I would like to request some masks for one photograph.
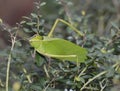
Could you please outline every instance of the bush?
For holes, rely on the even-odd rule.
[[[120,81],[120,67],[119,69],[120,61],[120,55],[119,57],[120,49],[120,36],[119,21],[117,21],[117,18],[111,18],[115,16],[115,8],[111,7],[112,3],[111,1],[107,1],[102,0],[97,2],[81,0],[79,5],[78,1],[67,0],[65,1],[61,0],[51,1],[46,1],[34,3],[36,4],[36,10],[32,13],[31,13],[30,17],[24,17],[25,19],[16,27],[5,30],[10,34],[11,38],[11,42],[12,47],[8,46],[7,48],[0,52],[1,58],[6,61],[1,61],[0,68],[0,89],[4,91],[5,86],[6,82],[5,83],[6,77],[6,68],[8,67],[7,62],[9,59],[10,63],[10,67],[9,84],[9,90],[22,91],[111,91],[115,91],[114,88],[117,91],[117,86],[119,86]],[[52,25],[56,18],[61,18],[69,22],[76,27],[86,35],[81,37],[74,33],[70,28],[63,24],[58,25],[54,34],[54,37],[60,37],[75,43],[78,45],[82,46],[88,50],[87,60],[83,63],[81,63],[79,67],[73,62],[67,61],[63,61],[52,58],[47,57],[42,55],[38,53],[35,54],[34,50],[29,44],[28,39],[33,35],[37,33],[41,35],[47,35]],[[84,7],[79,6],[83,5]]]

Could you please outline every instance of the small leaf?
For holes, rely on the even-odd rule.
[[[2,23],[3,22],[1,18],[0,19],[0,23]]]
[[[75,76],[74,80],[75,78],[75,81],[81,81],[79,76]]]
[[[39,17],[38,16],[37,14],[33,13],[31,13],[31,16],[35,18]]]
[[[43,2],[39,5],[42,6],[46,5],[46,2]]]

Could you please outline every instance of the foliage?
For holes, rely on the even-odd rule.
[[[0,51],[0,60],[2,59],[0,66],[0,91],[4,90],[5,87],[7,60],[10,53],[12,58],[10,66],[9,87],[9,91],[15,90],[14,85],[20,85],[20,89],[15,91],[111,91],[117,91],[117,85],[119,88],[120,82],[120,43],[120,35],[119,22],[118,17],[114,17],[116,13],[113,5],[111,1],[105,0],[107,1],[101,0],[98,1],[94,0],[80,0],[81,1],[75,0],[74,2],[71,0],[58,0],[54,1],[44,0],[41,2],[36,3],[36,10],[32,13],[30,17],[23,17],[26,19],[20,23],[17,27],[9,29],[12,31],[6,30],[11,36],[12,41],[14,36],[15,39],[16,32],[20,37],[16,37],[15,45],[12,51],[10,51],[11,46],[9,46],[2,51]],[[35,54],[34,49],[30,46],[27,40],[31,37],[26,37],[27,35],[31,36],[37,33],[43,35],[47,35],[54,21],[58,17],[68,21],[72,24],[85,34],[85,37],[80,37],[70,29],[70,28],[63,24],[59,24],[53,36],[65,39],[75,43],[78,45],[82,46],[88,50],[87,60],[83,64],[82,62],[78,68],[73,62],[67,61],[64,62],[56,59],[52,59],[48,57],[42,55],[38,53]],[[19,34],[24,31],[25,36]],[[79,6],[83,4],[83,7]]]

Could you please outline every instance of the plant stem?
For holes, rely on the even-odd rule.
[[[87,81],[80,90],[81,91],[86,88],[87,85],[94,80],[99,77],[107,73],[109,71],[106,70],[98,74],[92,78]],[[120,64],[118,63],[114,64],[112,67],[114,68],[118,66]]]
[[[10,52],[8,56],[8,61],[7,65],[6,78],[6,91],[8,91],[9,85],[9,77],[10,69],[10,65],[12,57],[12,52],[16,41],[14,40],[16,40],[16,36],[12,36],[11,34],[11,38],[12,44]]]

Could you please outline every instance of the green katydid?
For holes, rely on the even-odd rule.
[[[35,35],[31,38],[30,39],[29,41],[32,47],[34,47],[34,48],[37,52],[41,54],[49,57],[54,58],[61,60],[66,60],[78,62],[84,62],[87,57],[86,58],[87,52],[87,50],[86,49],[79,46],[69,41],[59,38],[53,38],[51,37],[54,31],[56,26],[59,23],[57,22],[61,22],[67,25],[72,28],[75,32],[81,36],[84,36],[83,33],[82,33],[74,27],[69,23],[61,19],[57,19],[54,24],[49,34],[47,35],[49,36],[41,36],[37,34]]]

